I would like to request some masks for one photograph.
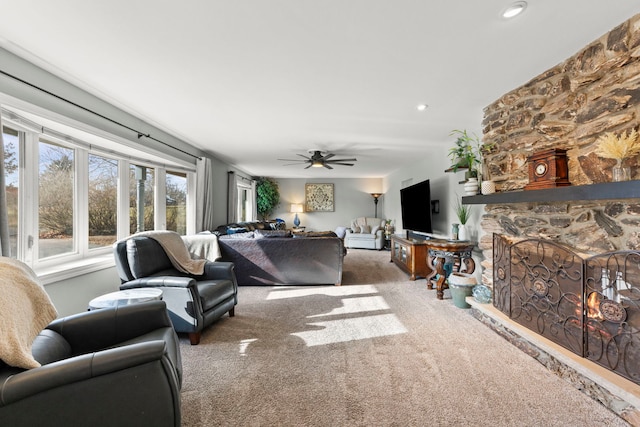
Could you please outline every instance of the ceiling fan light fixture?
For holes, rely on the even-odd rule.
[[[316,167],[316,168],[325,166],[321,160],[314,160],[311,165],[312,167]]]
[[[527,1],[518,1],[513,3],[505,9],[502,13],[502,17],[505,19],[509,19],[513,18],[522,13],[526,9],[527,5]]]

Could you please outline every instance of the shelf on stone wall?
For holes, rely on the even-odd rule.
[[[601,183],[586,185],[560,187],[548,189],[534,190],[520,190],[494,193],[487,195],[464,196],[462,199],[462,204],[490,204],[513,203],[540,202],[574,201],[603,200],[640,198],[640,181],[635,180],[633,181]]]

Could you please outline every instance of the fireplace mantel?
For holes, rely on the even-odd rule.
[[[587,185],[571,186],[537,190],[529,190],[501,192],[487,195],[466,196],[462,197],[462,204],[492,204],[515,203],[540,202],[575,201],[596,200],[607,200],[640,198],[640,180],[632,181],[600,183]]]

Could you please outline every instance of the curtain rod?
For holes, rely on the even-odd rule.
[[[228,171],[228,174],[235,174],[237,177],[246,181],[252,182],[255,181],[254,179],[250,178],[248,178],[234,171]]]
[[[13,75],[2,70],[0,70],[0,74],[4,75],[26,85],[78,108],[119,126],[136,133],[138,138],[139,139],[145,137],[152,140],[197,159],[202,161],[202,158],[193,154],[176,147],[154,137],[149,134],[146,134],[108,117],[95,111],[85,107],[63,97]]]

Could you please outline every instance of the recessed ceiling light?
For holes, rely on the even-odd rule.
[[[418,111],[425,111],[428,107],[428,105],[426,104],[418,104],[420,105],[416,105],[418,106],[416,107]]]
[[[503,18],[508,19],[512,18],[520,14],[526,9],[527,5],[528,4],[524,1],[517,1],[512,4],[503,11],[502,16]]]

